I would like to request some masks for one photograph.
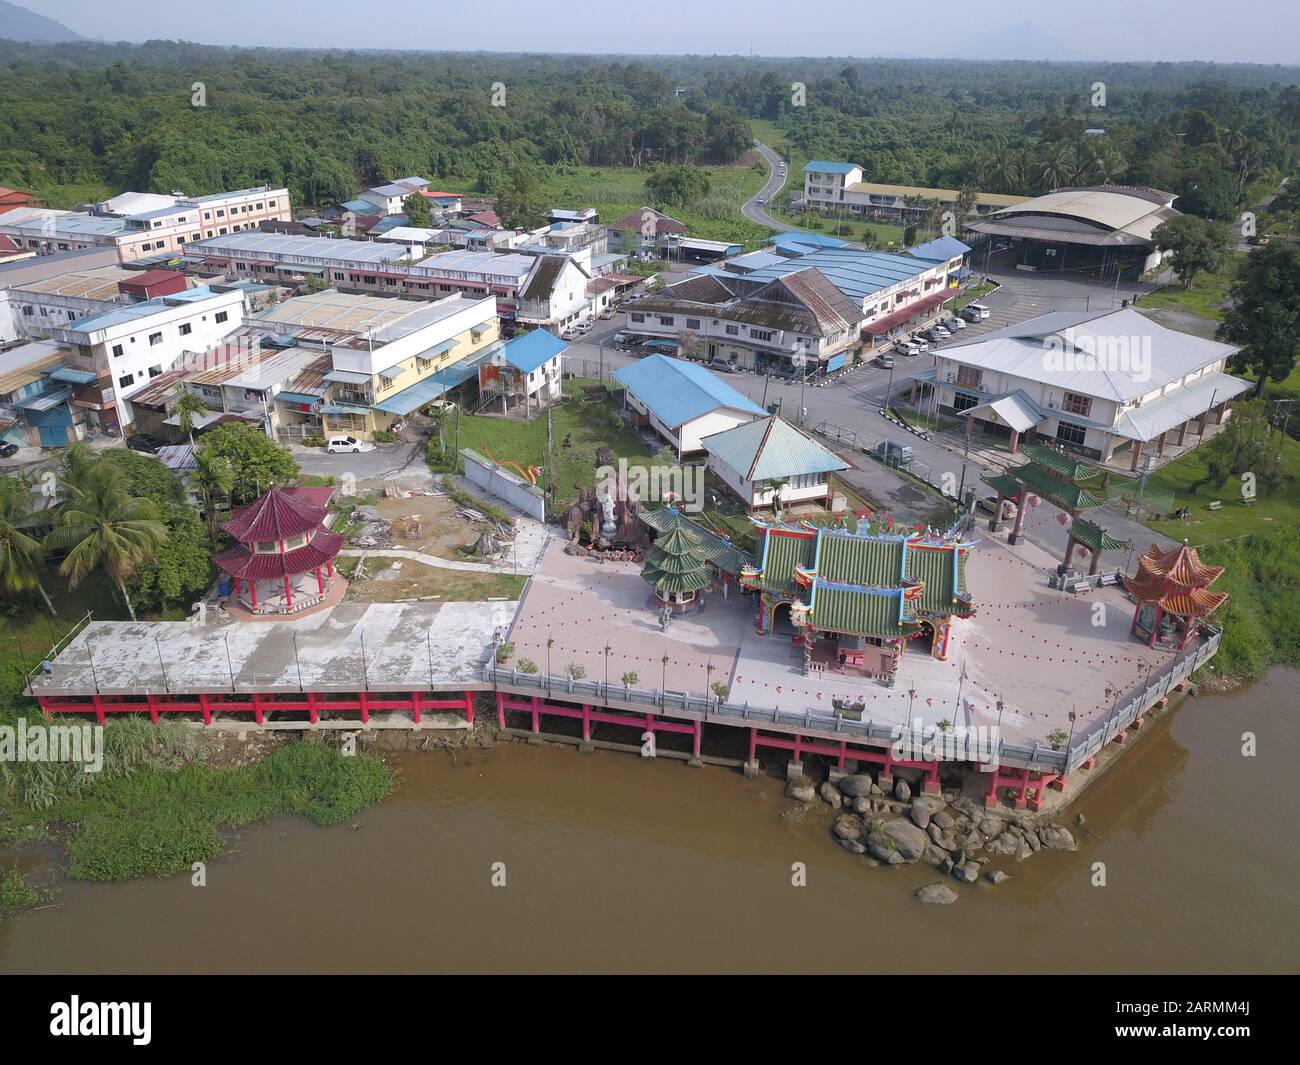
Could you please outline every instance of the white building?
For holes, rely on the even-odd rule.
[[[1123,453],[1134,471],[1150,449],[1163,456],[1167,445],[1183,446],[1190,426],[1201,436],[1208,422],[1219,423],[1227,416],[1227,403],[1251,388],[1250,383],[1225,373],[1226,361],[1238,350],[1228,345],[1167,329],[1131,308],[1109,312],[1051,312],[963,343],[949,344],[936,353],[934,367],[913,374],[912,402],[923,410],[966,418],[968,430],[1008,438],[1013,452],[1028,435],[1048,438],[1076,453],[1108,463]]]
[[[704,438],[702,444],[709,455],[708,466],[751,511],[778,504],[782,507],[797,503],[816,502],[829,507],[832,493],[830,476],[833,472],[849,468],[848,464],[802,430],[776,415],[752,421]]]

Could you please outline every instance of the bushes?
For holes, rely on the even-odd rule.
[[[27,883],[24,876],[15,868],[0,880],[0,918],[13,915],[40,902],[40,894]]]
[[[380,444],[394,443],[397,439],[396,433],[388,430],[375,430],[372,435],[373,443]]]
[[[280,747],[255,765],[216,769],[193,762],[173,768],[181,741],[158,731],[145,721],[123,720],[107,729],[105,769],[99,776],[83,776],[81,789],[63,791],[44,817],[68,825],[68,875],[84,880],[113,880],[136,876],[165,876],[188,870],[193,862],[212,860],[225,850],[222,826],[235,827],[276,815],[297,813],[321,825],[333,825],[386,798],[394,783],[393,772],[379,759],[366,755],[348,757],[326,744],[304,740]]]

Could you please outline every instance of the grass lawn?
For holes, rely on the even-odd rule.
[[[1197,274],[1191,287],[1184,290],[1179,282],[1166,286],[1142,297],[1140,305],[1141,309],[1167,309],[1181,311],[1216,321],[1222,320],[1228,296],[1228,288],[1234,278],[1238,266],[1247,253],[1235,252],[1231,261],[1221,272]]]
[[[708,195],[681,208],[666,208],[665,212],[685,224],[690,237],[743,242],[749,247],[755,247],[771,233],[767,228],[744,219],[739,211],[743,203],[760,191],[766,179],[767,167],[759,160],[755,165],[723,167],[701,167],[711,181]],[[542,200],[548,204],[576,209],[589,206],[596,208],[603,223],[611,222],[649,203],[645,188],[646,170],[634,168],[558,167],[541,168]]]
[[[407,559],[388,559],[381,556],[373,556],[366,559],[367,580],[349,585],[347,600],[353,602],[392,602],[412,598],[435,597],[447,602],[479,602],[491,599],[518,599],[526,581],[526,577],[500,573],[483,573],[443,569]],[[339,569],[349,580],[357,561],[353,557],[339,561]],[[400,561],[400,569],[393,568]]]
[[[606,413],[615,411],[615,400],[611,393],[604,401],[580,399],[582,387],[600,383],[590,379],[574,378],[563,383],[567,402],[552,408],[551,417],[556,470],[554,478],[557,508],[564,510],[577,500],[579,487],[594,487],[596,470],[600,465],[597,454],[601,446],[609,446],[617,456],[639,461],[648,458],[651,453],[636,434],[623,423],[616,430]],[[544,414],[527,423],[519,419],[467,414],[459,419],[459,442],[461,448],[470,448],[491,456],[500,463],[513,462],[523,466],[545,466],[547,459],[547,419]],[[455,440],[455,418],[447,423],[448,439]]]
[[[1224,540],[1280,525],[1300,526],[1300,443],[1286,437],[1283,441],[1283,470],[1287,480],[1270,495],[1260,494],[1254,503],[1243,502],[1236,482],[1231,480],[1218,488],[1208,484],[1193,492],[1190,487],[1207,473],[1201,454],[1193,451],[1167,464],[1149,477],[1146,490],[1148,497],[1173,500],[1167,507],[1171,511],[1187,505],[1192,516],[1185,520],[1166,519],[1150,523],[1150,527],[1176,540],[1187,539],[1194,545]],[[1215,512],[1208,509],[1208,503],[1219,499],[1224,506]]]

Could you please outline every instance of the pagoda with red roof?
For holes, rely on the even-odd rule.
[[[343,543],[343,537],[324,526],[329,495],[311,490],[273,488],[250,505],[236,510],[231,520],[221,529],[238,542],[213,558],[218,568],[234,580],[233,601],[256,614],[291,614],[323,602],[333,581],[333,561]]]
[[[1124,586],[1137,602],[1131,631],[1153,647],[1161,635],[1161,621],[1167,614],[1181,623],[1181,634],[1178,638],[1178,650],[1183,649],[1203,619],[1219,608],[1228,598],[1228,593],[1211,591],[1210,587],[1224,573],[1224,567],[1204,565],[1196,552],[1186,541],[1180,546],[1163,552],[1154,542],[1146,554],[1138,558],[1138,573],[1133,577],[1124,577]]]

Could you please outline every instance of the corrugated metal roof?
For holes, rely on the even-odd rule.
[[[811,160],[804,167],[804,172],[830,173],[847,174],[859,168],[856,164],[822,160]]]
[[[725,408],[762,416],[766,414],[765,410],[700,365],[656,354],[616,370],[612,376],[622,384],[666,426],[676,428],[714,410]]]
[[[1115,429],[1116,434],[1139,441],[1150,441],[1176,426],[1199,416],[1208,410],[1249,390],[1252,386],[1249,382],[1223,373],[1214,372],[1205,374],[1165,395],[1146,402],[1141,407],[1131,408],[1122,415]]]
[[[848,468],[848,464],[804,432],[778,416],[773,416],[744,424],[704,438],[701,442],[707,452],[739,472],[749,482],[759,482],[804,474],[831,472]]]
[[[515,368],[526,373],[532,372],[566,350],[569,345],[544,329],[539,328],[510,340],[504,345],[503,354],[506,361]]]

